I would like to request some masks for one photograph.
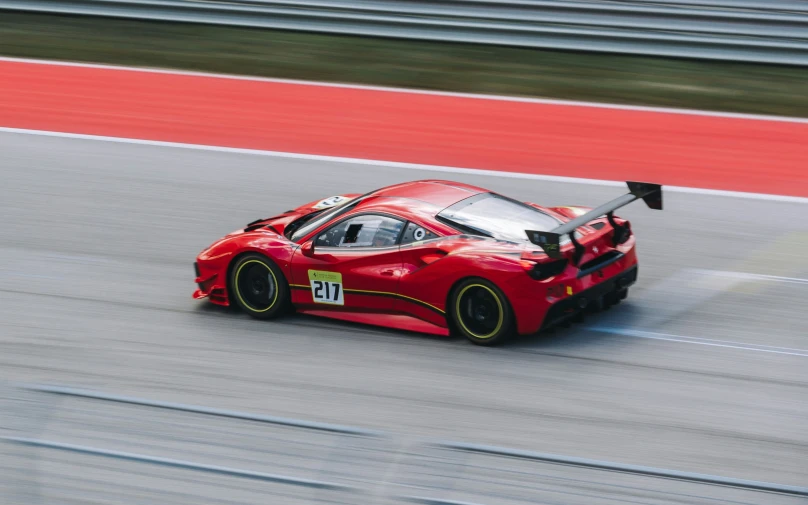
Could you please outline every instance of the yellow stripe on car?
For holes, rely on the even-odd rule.
[[[344,288],[343,291],[347,294],[362,294],[394,297],[414,302],[415,303],[426,306],[442,314],[446,313],[445,311],[429,303],[419,299],[396,293],[368,290],[352,289]],[[310,285],[290,284],[291,288],[303,289],[310,290]]]
[[[441,313],[444,313],[444,311],[435,306],[421,300],[415,298],[400,294],[396,293],[367,290],[349,289],[343,290],[347,293],[359,293],[372,294],[383,296],[390,296],[412,301],[420,304],[425,305]]]

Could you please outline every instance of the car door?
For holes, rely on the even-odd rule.
[[[360,214],[345,218],[321,232],[298,248],[292,259],[292,300],[296,305],[310,309],[369,312],[392,312],[402,266],[398,242],[405,222],[393,216],[381,214]]]
[[[399,284],[399,295],[394,304],[394,311],[411,315],[440,326],[445,324],[445,315],[438,307],[445,300],[446,292],[435,288],[441,285],[442,276],[446,274],[444,269],[428,267],[433,263],[445,257],[447,252],[440,248],[442,242],[438,234],[417,223],[408,222],[399,243],[402,260],[401,278]]]

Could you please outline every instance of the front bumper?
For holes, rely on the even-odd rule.
[[[574,295],[563,299],[551,305],[545,316],[541,329],[545,329],[563,322],[595,306],[603,307],[604,298],[610,296],[617,296],[623,290],[634,284],[637,280],[638,268],[636,264],[627,270]]]
[[[192,296],[195,299],[209,298],[212,303],[225,306],[230,305],[225,287],[218,282],[218,273],[202,273],[199,264],[195,261],[194,266],[196,276],[195,280],[199,289],[195,290]]]

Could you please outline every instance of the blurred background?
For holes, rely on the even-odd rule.
[[[489,505],[544,504],[808,504],[808,148],[808,0],[522,1],[254,0],[215,2],[192,0],[0,0],[0,504],[292,504],[303,503]],[[450,178],[549,206],[599,204],[621,193],[618,182],[635,176],[669,185],[662,214],[636,206],[621,210],[638,235],[641,277],[626,303],[575,326],[516,339],[498,348],[474,347],[463,339],[434,337],[294,315],[269,323],[191,299],[194,257],[212,241],[250,221],[338,193],[360,193],[409,179]],[[488,95],[493,99],[313,86],[303,83],[122,71],[101,67],[41,64],[39,60],[61,61]]]
[[[410,87],[426,89],[699,108],[805,117],[808,104],[804,87],[808,57],[807,5],[804,0],[751,0],[593,1],[589,0],[488,2],[480,1],[400,1],[366,0],[279,1],[257,0],[214,2],[190,0],[117,2],[109,0],[5,0],[0,3],[0,45],[5,56],[49,58],[254,75]]]

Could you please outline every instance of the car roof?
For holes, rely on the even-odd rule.
[[[490,193],[485,189],[456,182],[440,180],[420,180],[385,187],[360,196],[358,201],[352,206],[350,202],[345,204],[347,213],[338,211],[314,229],[305,232],[305,236],[295,238],[300,239],[307,237],[323,227],[329,226],[336,221],[353,215],[365,213],[388,213],[423,225],[430,224],[432,228],[447,230],[447,226],[436,220],[436,215],[444,209],[458,202],[482,193]],[[301,229],[306,228],[305,224]]]
[[[419,206],[437,208],[436,212],[467,198],[490,191],[485,189],[465,184],[450,181],[438,180],[420,180],[386,187],[378,190],[369,195],[359,207],[375,207],[385,201],[389,202],[393,206],[408,205],[413,208]]]

